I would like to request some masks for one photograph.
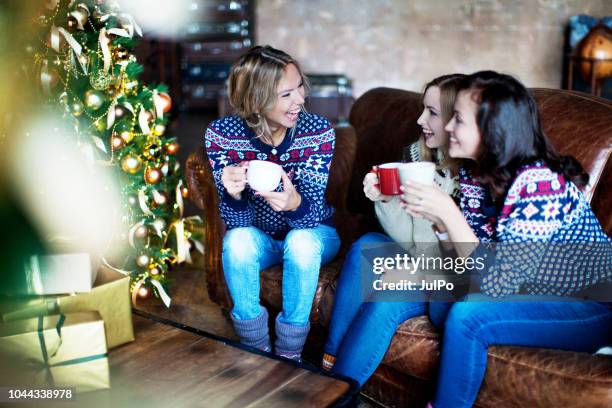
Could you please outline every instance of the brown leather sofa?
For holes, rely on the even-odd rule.
[[[335,221],[343,242],[342,250],[336,261],[321,269],[318,288],[311,315],[312,330],[307,343],[306,357],[319,361],[333,302],[336,281],[346,249],[364,232],[381,229],[374,218],[373,205],[362,194],[362,179],[372,165],[397,160],[401,155],[402,147],[416,140],[420,133],[415,121],[421,112],[420,94],[396,89],[378,88],[365,93],[355,102],[350,114],[350,126],[337,128],[337,141],[327,195],[328,199],[337,209]],[[612,407],[612,356],[518,347],[494,346],[489,349],[487,371],[475,407]],[[612,102],[581,93],[547,89],[533,89],[541,110],[544,128],[556,147],[565,153],[574,155],[591,175],[591,181],[585,192],[607,233],[612,233]],[[398,329],[381,365],[364,387],[364,393],[387,405],[402,407],[422,407],[432,396],[438,360],[440,337],[425,315],[404,322]],[[200,148],[190,156],[185,168],[191,199],[204,211],[206,258],[205,270],[210,298],[228,309],[231,303],[224,280],[221,262],[221,246],[224,228],[217,209],[217,197],[204,149]],[[261,272],[261,299],[273,312],[281,307],[281,266],[276,266]]]

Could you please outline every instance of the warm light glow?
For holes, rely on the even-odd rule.
[[[121,6],[121,11],[132,15],[147,37],[173,37],[177,35],[177,30],[186,26],[190,17],[193,13],[190,9],[190,5],[191,1],[185,0],[176,0],[172,1],[164,0],[118,0],[117,3]]]
[[[95,164],[92,160],[94,147],[83,142],[78,147],[73,130],[67,128],[61,117],[32,118],[31,124],[19,134],[12,137],[16,141],[9,165],[19,198],[44,238],[59,246],[62,251],[76,251],[94,254],[108,253],[112,239],[120,233],[122,205],[117,180],[113,175],[111,168]]]

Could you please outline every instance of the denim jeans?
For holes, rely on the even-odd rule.
[[[359,270],[363,245],[393,242],[388,236],[371,232],[358,240],[350,249],[342,269],[334,302],[329,334],[324,351],[337,357],[333,371],[353,378],[363,385],[381,362],[399,325],[406,320],[416,316],[428,314],[431,321],[439,329],[444,330],[439,376],[434,403],[435,408],[471,406],[476,398],[486,370],[487,349],[489,345],[510,345],[552,348],[592,352],[599,347],[612,341],[612,312],[607,305],[595,302],[583,302],[549,296],[514,296],[495,301],[482,295],[472,295],[460,302],[452,303],[438,301],[422,302],[363,302],[360,290],[364,281]]]
[[[439,374],[433,406],[437,408],[454,407],[452,408],[471,407],[476,399],[486,371],[487,355],[488,347],[492,345],[507,345],[568,350],[592,353],[602,346],[612,341],[612,311],[607,305],[596,302],[572,301],[568,298],[561,298],[550,296],[516,295],[494,300],[483,295],[470,295],[467,299],[452,306],[444,325]]]
[[[269,235],[255,227],[245,227],[230,229],[224,237],[222,259],[225,277],[234,305],[232,312],[233,317],[238,320],[253,319],[260,315],[260,271],[273,265],[283,262],[282,295],[282,312],[278,319],[283,323],[300,326],[307,325],[318,281],[318,275],[321,265],[330,262],[336,255],[340,246],[340,240],[335,228],[325,225],[310,229],[294,229],[289,232],[284,240],[275,240]]]
[[[363,247],[379,244],[388,244],[394,242],[389,236],[379,233],[368,233],[353,244],[346,257],[339,279],[335,296],[328,337],[324,349],[326,353],[337,357],[332,371],[348,376],[356,380],[362,385],[370,377],[382,360],[396,330],[401,323],[413,317],[426,314],[427,302],[378,301],[369,302],[363,291],[362,286],[368,283],[368,278],[364,278],[361,264]],[[370,273],[372,281],[375,275]]]

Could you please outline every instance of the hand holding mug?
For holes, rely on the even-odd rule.
[[[375,165],[370,172],[366,175],[363,181],[363,190],[367,198],[374,202],[379,201],[389,201],[392,197],[384,195],[380,192],[379,186],[380,182],[377,173],[377,168]]]
[[[293,211],[298,208],[301,203],[301,196],[297,191],[285,171],[281,169],[281,179],[283,183],[283,191],[279,192],[256,192],[255,194],[264,198],[266,201],[274,211]]]
[[[447,216],[457,213],[457,207],[451,196],[434,183],[430,185],[423,184],[408,180],[400,187],[403,193],[401,197],[402,202],[402,206],[409,215],[418,218],[425,218],[431,221],[437,225],[446,225],[447,220]]]
[[[241,200],[241,193],[245,190],[247,181],[246,173],[249,163],[248,161],[244,161],[236,165],[232,165],[224,167],[221,178],[222,184],[230,196],[237,200]]]

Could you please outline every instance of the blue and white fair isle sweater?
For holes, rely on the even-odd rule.
[[[213,121],[206,130],[205,145],[219,196],[219,206],[221,215],[228,229],[239,227],[254,226],[269,234],[275,239],[283,239],[291,229],[310,228],[317,227],[321,223],[331,225],[331,219],[334,209],[325,201],[325,195],[330,167],[335,145],[335,132],[329,121],[317,115],[301,112],[295,128],[287,130],[287,134],[281,144],[275,148],[262,142],[240,116],[229,116]],[[235,200],[227,193],[221,182],[221,176],[224,167],[255,159],[268,161],[280,164],[301,196],[301,205],[295,211],[275,212],[263,198],[255,195],[248,185],[242,195],[242,200]],[[283,191],[280,185],[276,191]]]
[[[576,185],[569,181],[540,162],[520,168],[501,206],[495,206],[487,189],[473,179],[468,171],[460,169],[460,205],[465,218],[482,243],[495,243],[494,259],[488,259],[488,270],[484,271],[480,287],[485,294],[496,297],[520,293],[533,294],[570,295],[599,283],[612,281],[612,240],[606,235],[585,198]]]

